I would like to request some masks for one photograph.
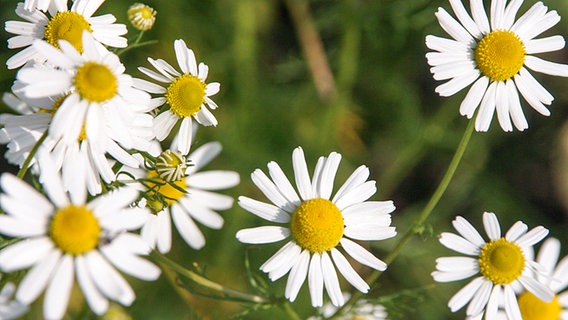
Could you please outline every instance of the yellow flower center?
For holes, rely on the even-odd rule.
[[[81,15],[75,12],[64,11],[66,12],[59,12],[52,17],[45,27],[44,37],[47,42],[58,48],[59,48],[58,41],[61,40],[67,40],[75,49],[81,53],[83,52],[82,40],[82,36],[84,29],[92,33],[92,30],[88,21]]]
[[[484,245],[478,258],[481,274],[487,279],[491,281],[495,284],[507,284],[517,279],[521,274],[525,265],[525,259],[520,247],[515,244],[510,242],[503,238],[492,241]]]
[[[293,214],[291,221],[291,229],[293,237],[299,246],[313,253],[318,252],[324,252],[336,247],[343,235],[344,227],[344,223],[342,214],[335,204],[328,200],[320,198],[316,198],[303,202],[296,210]]]
[[[75,255],[79,255],[90,251],[96,247],[99,241],[101,230],[97,219],[94,215],[91,210],[84,206],[78,206],[70,205],[60,209],[56,212],[51,221],[49,231],[49,235],[57,247],[65,253]]]
[[[558,296],[555,296],[551,302],[547,303],[541,300],[527,290],[518,297],[518,301],[520,309],[522,315],[522,319],[527,320],[559,320],[562,311],[562,307],[559,301]]]
[[[187,168],[187,161],[185,157],[180,153],[175,151],[169,150],[165,150],[156,160],[156,171],[160,177],[166,181],[177,181],[181,179],[185,176],[185,172]]]
[[[170,106],[172,112],[180,117],[188,117],[193,116],[201,110],[201,106],[204,101],[206,85],[199,79],[197,77],[190,74],[184,74],[173,81],[169,86],[165,95],[167,102]]]
[[[511,78],[519,72],[524,63],[524,59],[526,54],[525,47],[519,37],[513,32],[506,30],[498,30],[489,33],[482,38],[477,45],[474,51],[474,57],[478,68],[482,73],[493,81],[503,81]]]
[[[76,73],[74,81],[75,87],[82,98],[92,102],[102,102],[108,100],[116,95],[118,91],[118,82],[116,77],[114,74],[106,65],[93,62],[87,62],[80,67],[79,67]]]
[[[146,182],[149,189],[148,194],[152,199],[147,202],[149,207],[153,209],[156,212],[162,211],[165,205],[170,205],[178,201],[187,193],[181,191],[186,189],[185,176],[176,181],[170,181],[170,183],[161,178],[156,170],[152,170],[148,172],[147,179],[151,180]],[[172,184],[176,186],[175,188]]]

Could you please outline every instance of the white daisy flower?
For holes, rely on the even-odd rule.
[[[15,296],[16,300],[24,304],[29,304],[36,300],[44,290],[43,314],[46,319],[61,319],[65,313],[75,278],[90,308],[100,316],[108,309],[109,299],[129,306],[135,299],[134,291],[115,268],[131,276],[148,281],[157,279],[160,273],[159,268],[139,256],[148,254],[150,249],[142,237],[127,231],[141,228],[149,214],[146,209],[129,207],[139,194],[134,188],[123,188],[97,197],[86,203],[86,191],[82,188],[72,189],[66,193],[59,175],[48,168],[54,168],[48,154],[42,154],[39,159],[42,164],[40,180],[47,194],[47,198],[23,181],[8,173],[1,175],[0,182],[3,192],[0,196],[0,205],[6,214],[0,216],[0,234],[11,237],[24,239],[1,249],[0,254],[0,271],[7,272],[30,269],[19,284]]]
[[[568,287],[568,255],[558,262],[560,253],[560,242],[554,238],[548,238],[542,245],[538,253],[536,261],[543,266],[544,272],[535,276],[537,280],[551,289],[555,294],[553,300],[547,303],[538,298],[529,291],[525,291],[518,296],[518,302],[523,320],[568,320],[568,290],[564,290]]]
[[[68,180],[74,180],[73,173],[76,169],[76,158],[68,153],[84,154],[78,158],[90,159],[90,167],[92,172],[87,175],[91,181],[89,190],[93,195],[101,191],[99,177],[108,183],[114,181],[115,177],[106,158],[107,153],[124,165],[138,167],[138,161],[124,149],[133,149],[147,151],[153,136],[151,115],[145,113],[149,108],[150,95],[132,87],[132,78],[124,73],[125,69],[116,55],[106,50],[102,51],[97,50],[95,41],[88,32],[84,32],[83,37],[84,53],[80,54],[67,41],[60,41],[61,51],[43,41],[37,40],[33,46],[47,58],[51,66],[42,65],[22,68],[18,73],[16,78],[24,84],[19,90],[29,98],[51,97],[64,95],[50,122],[48,133],[50,139],[58,143],[50,149],[58,158],[57,164],[63,167],[63,175],[67,185]],[[72,175],[65,174],[66,170]]]
[[[116,18],[111,14],[92,17],[96,10],[103,4],[105,0],[74,0],[72,7],[68,9],[67,0],[38,0],[39,9],[29,11],[31,0],[24,3],[17,3],[16,14],[25,21],[6,21],[5,26],[5,31],[17,35],[8,39],[8,48],[13,49],[24,48],[6,61],[8,69],[17,68],[32,60],[44,61],[44,56],[31,44],[38,39],[43,39],[58,48],[60,40],[68,41],[78,51],[83,53],[82,32],[89,31],[97,42],[98,46],[102,48],[102,44],[112,47],[123,48],[127,46],[127,41],[123,36],[127,31],[125,24],[115,24]],[[39,11],[49,4],[49,15]]]
[[[244,209],[268,221],[283,224],[278,226],[264,226],[237,231],[236,237],[240,242],[254,244],[271,243],[291,238],[282,248],[260,267],[273,282],[289,273],[284,296],[291,301],[295,300],[307,276],[312,306],[317,307],[322,306],[324,286],[334,306],[344,305],[344,300],[335,268],[342,274],[349,283],[362,292],[367,293],[370,287],[357,273],[339,249],[340,248],[355,260],[374,269],[383,271],[387,268],[386,264],[353,240],[382,240],[396,236],[395,227],[390,227],[391,219],[390,213],[396,209],[391,201],[367,201],[376,191],[375,181],[368,181],[369,169],[365,166],[358,167],[333,197],[331,197],[335,177],[341,158],[340,154],[333,152],[327,157],[320,157],[316,165],[314,174],[311,182],[302,148],[298,147],[293,151],[292,160],[298,194],[280,167],[276,162],[269,162],[268,167],[270,178],[260,169],[255,170],[251,175],[252,180],[263,193],[273,204],[262,202],[243,196],[239,197],[239,205]]]
[[[547,301],[551,301],[555,295],[552,291],[533,277],[533,273],[543,268],[532,259],[531,247],[547,236],[548,230],[541,226],[536,227],[527,232],[528,227],[520,221],[516,222],[502,238],[499,222],[495,214],[486,212],[483,216],[483,224],[490,242],[486,242],[470,223],[462,217],[458,216],[453,222],[454,227],[460,235],[452,233],[441,233],[440,242],[448,248],[468,256],[441,257],[436,260],[436,270],[431,274],[436,282],[449,282],[465,279],[480,274],[451,298],[448,305],[453,313],[469,303],[466,313],[468,317],[476,317],[480,319],[485,312],[485,319],[495,319],[499,307],[502,303],[509,319],[522,319],[514,289],[516,287],[523,287],[541,299]]]
[[[147,179],[143,191],[148,196],[138,205],[150,207],[154,213],[142,227],[141,234],[150,246],[162,253],[170,252],[172,236],[171,220],[183,239],[191,248],[200,249],[206,244],[205,238],[195,221],[209,228],[220,229],[224,223],[223,217],[215,211],[231,209],[234,201],[232,197],[214,192],[236,186],[240,181],[238,173],[231,171],[218,170],[200,171],[220,153],[222,148],[220,142],[210,142],[201,146],[185,157],[177,151],[167,149],[157,157],[155,168],[147,171],[126,169],[134,177]]]
[[[20,317],[27,312],[28,308],[26,305],[24,305],[13,299],[13,295],[16,288],[14,284],[8,281],[0,291],[0,319],[5,320],[16,319]]]
[[[158,72],[142,67],[138,69],[151,78],[162,83],[167,84],[167,88],[141,79],[134,79],[135,86],[152,94],[160,95],[152,100],[152,105],[156,108],[167,103],[168,108],[159,114],[154,120],[154,127],[156,138],[162,142],[170,133],[173,127],[181,120],[180,130],[176,135],[179,140],[178,151],[185,155],[189,152],[192,139],[192,117],[201,125],[208,126],[217,126],[217,121],[209,109],[216,109],[217,105],[210,97],[219,92],[220,84],[216,82],[205,83],[208,73],[208,66],[203,63],[197,64],[193,51],[187,48],[186,44],[182,39],[173,41],[177,60],[181,73],[164,60],[148,58],[148,60]]]
[[[537,72],[557,76],[568,77],[568,65],[549,62],[533,55],[560,50],[566,45],[563,37],[558,35],[535,39],[539,35],[546,31],[561,20],[556,11],[547,12],[548,8],[539,1],[517,20],[514,20],[523,1],[491,0],[490,18],[486,14],[482,0],[470,0],[471,16],[466,10],[461,0],[449,0],[458,22],[444,8],[439,8],[436,15],[441,26],[453,39],[448,39],[430,35],[426,37],[426,46],[435,52],[428,52],[426,56],[435,80],[449,80],[435,89],[442,96],[451,96],[473,83],[460,107],[460,114],[472,118],[479,107],[475,121],[475,130],[480,131],[487,131],[496,110],[498,121],[504,131],[513,131],[511,121],[518,130],[528,129],[528,124],[521,107],[519,92],[528,103],[538,112],[546,116],[550,115],[550,111],[544,106],[552,103],[553,97],[531,74],[527,69]]]

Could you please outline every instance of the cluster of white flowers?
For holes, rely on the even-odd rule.
[[[178,69],[162,59],[147,58],[153,70],[142,66],[137,69],[153,81],[131,77],[120,59],[117,48],[127,48],[126,27],[111,14],[93,16],[105,0],[66,0],[28,0],[17,4],[15,12],[23,21],[6,21],[5,30],[14,36],[8,40],[8,48],[20,50],[7,61],[7,69],[19,69],[10,93],[4,93],[3,100],[16,114],[0,114],[0,143],[7,144],[6,160],[20,167],[20,177],[7,173],[0,175],[0,235],[17,240],[0,250],[0,271],[5,274],[26,269],[26,274],[16,285],[8,282],[0,294],[0,319],[18,317],[43,294],[43,316],[48,319],[64,318],[74,283],[78,284],[90,309],[99,316],[107,312],[111,300],[127,306],[135,300],[135,293],[120,272],[149,282],[158,278],[162,270],[144,258],[153,250],[166,254],[172,249],[172,221],[183,240],[193,249],[202,249],[207,242],[197,223],[212,229],[221,229],[225,219],[216,211],[231,209],[234,198],[217,192],[240,184],[239,173],[221,170],[199,171],[221,153],[221,143],[211,141],[191,150],[197,126],[217,126],[213,113],[218,107],[211,97],[220,92],[219,82],[206,83],[209,67],[197,61],[194,53],[181,38],[173,42]],[[284,296],[294,302],[306,279],[312,306],[324,307],[324,290],[332,303],[321,316],[333,316],[346,301],[337,271],[356,289],[366,294],[371,288],[352,265],[352,260],[381,272],[388,266],[359,242],[389,239],[398,234],[391,224],[394,202],[368,200],[378,191],[366,165],[359,166],[334,194],[334,181],[342,156],[335,152],[319,158],[311,175],[301,146],[292,152],[294,186],[276,162],[268,162],[268,175],[258,168],[250,177],[268,202],[240,196],[237,204],[243,209],[276,225],[239,229],[235,238],[246,244],[286,243],[259,268],[274,282],[288,274]],[[560,21],[559,15],[539,2],[516,20],[522,0],[492,0],[489,18],[482,0],[470,0],[471,16],[460,0],[449,0],[457,20],[441,7],[436,14],[441,26],[453,39],[427,35],[425,44],[433,51],[425,55],[436,80],[449,80],[435,89],[442,96],[450,96],[471,85],[459,111],[470,119],[476,114],[475,129],[487,132],[495,112],[504,131],[528,129],[518,93],[538,112],[548,116],[553,97],[527,70],[568,77],[568,66],[539,59],[534,54],[559,50],[565,46],[561,35],[534,39]],[[489,241],[484,240],[470,223],[459,216],[452,223],[459,234],[443,233],[439,241],[446,247],[469,257],[438,257],[433,278],[439,282],[457,281],[478,275],[448,301],[452,312],[467,306],[467,319],[568,319],[568,293],[561,293],[568,285],[568,257],[557,263],[561,243],[551,238],[545,242],[535,260],[531,249],[549,234],[543,226],[530,229],[519,221],[502,237],[499,223],[494,213],[484,213],[483,222]],[[128,12],[134,27],[143,32],[153,27],[157,11],[137,2]],[[386,319],[386,308],[360,300],[343,318]],[[29,171],[42,185],[38,190],[21,179]],[[162,147],[167,138],[172,141],[169,148]]]
[[[18,285],[12,301],[13,285],[7,286],[0,302],[1,319],[16,317],[44,292],[44,318],[59,319],[65,315],[72,287],[76,279],[91,310],[100,315],[109,309],[109,299],[128,306],[135,300],[135,293],[117,270],[143,280],[156,280],[161,269],[139,256],[148,255],[155,246],[163,254],[171,249],[171,218],[188,245],[196,249],[203,247],[206,241],[193,219],[210,228],[221,228],[224,219],[215,211],[232,207],[233,198],[213,192],[239,184],[239,175],[231,171],[197,172],[220,153],[221,145],[216,142],[205,144],[188,155],[193,137],[192,118],[202,125],[216,125],[217,121],[209,110],[217,107],[210,97],[219,91],[219,83],[205,83],[209,67],[202,63],[198,66],[194,55],[183,40],[175,40],[175,52],[181,72],[162,60],[147,59],[160,73],[140,67],[141,71],[153,79],[168,84],[165,88],[151,82],[134,78],[128,74],[118,55],[108,48],[127,48],[126,26],[118,23],[112,14],[93,16],[105,0],[75,0],[69,9],[67,0],[39,1],[17,3],[16,14],[25,21],[6,21],[6,31],[16,35],[8,40],[8,48],[21,49],[6,62],[9,69],[19,68],[11,93],[4,93],[3,100],[16,114],[1,114],[0,142],[8,145],[6,157],[9,162],[19,166],[24,174],[29,168],[41,183],[41,190],[36,190],[18,177],[5,173],[0,178],[1,187],[0,204],[5,214],[0,215],[0,235],[21,240],[0,250],[0,270],[5,273],[21,270],[29,270]],[[153,9],[137,4],[135,19],[148,30],[156,18]],[[167,139],[179,119],[181,125],[170,150],[161,153],[158,142]],[[127,184],[118,182],[118,177],[125,172],[136,172],[138,176]]]

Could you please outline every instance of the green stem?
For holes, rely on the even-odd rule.
[[[416,233],[433,211],[449,185],[466,150],[474,129],[474,121],[469,121],[468,125],[444,176],[428,202],[418,217],[398,242],[395,247],[383,261],[389,266],[398,256],[404,247]],[[352,305],[361,297],[362,293],[360,292],[355,292],[346,304],[337,310],[337,311],[330,319],[340,315],[343,310]],[[371,288],[383,273],[379,271],[374,271],[367,280]]]
[[[259,304],[260,303],[269,303],[270,301],[264,297],[245,293],[231,289],[205,278],[202,276],[185,268],[164,256],[156,251],[152,251],[149,257],[161,265],[166,266],[173,270],[180,275],[190,280],[196,284],[204,288],[221,293],[226,297],[242,301]]]
[[[46,130],[30,151],[30,152],[26,158],[17,174],[17,178],[23,179],[31,163],[31,162],[42,144],[44,142],[48,135],[48,131]]]
[[[280,306],[286,313],[291,320],[300,320],[302,319],[295,311],[291,306],[291,304],[286,300],[280,304]]]
[[[117,55],[119,56],[125,53],[125,52],[138,47],[141,47],[149,45],[156,44],[160,41],[157,40],[148,40],[150,41],[141,42],[137,42],[128,46],[128,47],[122,49],[117,51],[116,54]]]

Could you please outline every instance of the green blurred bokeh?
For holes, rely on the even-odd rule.
[[[223,153],[207,168],[234,170],[241,174],[241,185],[226,192],[235,197],[244,195],[261,200],[265,199],[248,177],[255,168],[265,169],[268,162],[274,160],[292,177],[291,153],[294,147],[303,146],[311,170],[319,156],[335,151],[344,155],[335,184],[341,184],[358,165],[367,164],[379,190],[372,200],[393,199],[397,208],[393,216],[393,225],[403,234],[435,189],[448,164],[469,120],[459,115],[458,107],[467,90],[443,99],[433,92],[438,83],[432,79],[425,57],[424,37],[428,34],[444,35],[433,14],[440,5],[450,11],[447,1],[419,0],[307,0],[314,24],[319,33],[335,83],[336,95],[319,95],[300,42],[289,10],[306,4],[300,0],[209,0],[146,1],[158,12],[156,26],[144,35],[144,40],[159,40],[158,44],[126,52],[121,58],[130,75],[145,78],[136,68],[149,65],[146,57],[161,58],[175,65],[173,40],[182,39],[210,69],[208,80],[221,82],[221,92],[213,98],[220,107],[214,111],[220,125],[199,129],[195,146],[215,139],[224,145]],[[523,107],[531,128],[523,132],[503,133],[495,118],[488,133],[475,133],[458,171],[447,192],[428,221],[424,234],[410,242],[400,257],[391,265],[369,297],[378,299],[388,307],[393,319],[463,319],[464,310],[452,315],[446,305],[448,300],[466,281],[435,285],[430,275],[434,269],[436,257],[454,254],[437,243],[437,233],[452,230],[451,221],[457,215],[463,215],[481,230],[481,212],[491,210],[499,216],[503,231],[519,219],[530,226],[543,225],[565,244],[561,252],[567,255],[568,205],[568,131],[564,130],[568,113],[568,79],[536,76],[555,97],[549,118],[539,115],[523,101]],[[245,292],[254,292],[248,283],[245,267],[245,253],[249,258],[251,269],[261,280],[270,281],[256,269],[283,244],[251,247],[238,243],[233,235],[242,228],[262,225],[266,223],[236,206],[224,212],[225,226],[219,231],[204,230],[207,240],[207,246],[199,251],[191,250],[176,234],[170,258],[186,266],[197,264],[212,280]],[[246,305],[215,300],[188,293],[192,305],[187,305],[163,275],[157,282],[149,283],[129,279],[135,288],[137,301],[125,310],[134,319],[226,319],[245,310]],[[96,14],[113,13],[121,23],[128,24],[126,10],[133,3],[122,0],[108,0]],[[304,319],[313,313],[305,284],[293,306]],[[286,319],[286,315],[278,308],[248,312],[245,319]],[[20,20],[14,13],[16,1],[0,0],[1,21]],[[372,252],[383,258],[396,242],[395,238],[371,244]],[[0,73],[0,87],[8,92],[17,72],[4,69]],[[545,3],[562,16],[568,16],[568,1],[550,0]],[[568,49],[541,56],[556,62],[568,63]],[[285,278],[269,285],[273,295],[283,295]],[[567,34],[568,24],[564,20],[545,34]],[[0,57],[2,64],[14,53],[3,45]],[[2,171],[15,171],[14,167],[2,163]],[[4,43],[11,35],[2,31],[0,41]],[[362,267],[357,270],[363,275],[369,275],[369,269]],[[137,32],[129,25],[129,37],[134,38]],[[522,12],[532,5],[531,1],[523,5]],[[347,283],[342,283],[342,289],[352,290]],[[82,302],[72,301],[71,309]],[[39,318],[39,311],[29,316]]]

